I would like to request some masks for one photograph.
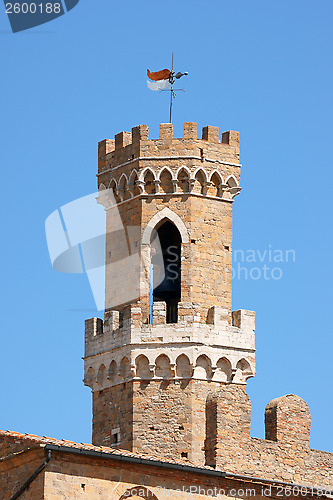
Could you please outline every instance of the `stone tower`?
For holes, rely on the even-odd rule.
[[[85,384],[91,387],[93,394],[93,444],[116,447],[168,458],[186,457],[198,464],[210,463],[215,436],[211,405],[212,395],[225,386],[230,404],[244,400],[247,379],[255,374],[254,312],[245,310],[231,311],[232,239],[232,209],[234,198],[240,191],[239,132],[225,131],[220,140],[218,127],[203,127],[201,140],[197,136],[197,124],[184,123],[184,138],[173,138],[173,126],[169,124],[160,124],[160,138],[153,140],[148,139],[148,126],[142,125],[116,135],[114,140],[105,140],[99,143],[98,158],[98,185],[101,203],[105,206],[107,230],[106,251],[106,306],[104,320],[93,318],[86,321],[85,334]],[[162,266],[154,263],[157,250],[162,258]]]

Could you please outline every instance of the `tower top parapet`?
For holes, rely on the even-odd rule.
[[[173,158],[198,160],[202,162],[220,162],[239,167],[239,132],[230,130],[222,133],[220,141],[219,127],[211,126],[202,127],[202,137],[198,138],[196,122],[184,122],[184,138],[173,138],[173,125],[169,123],[160,123],[160,135],[158,139],[149,139],[149,129],[147,125],[139,125],[133,128],[131,132],[121,132],[115,135],[115,139],[106,139],[99,142],[98,163],[98,173],[101,174],[121,165],[133,163],[151,157],[157,160],[162,160]]]

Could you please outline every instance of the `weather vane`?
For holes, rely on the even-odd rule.
[[[173,88],[175,81],[179,79],[183,76],[188,75],[188,71],[183,73],[179,72],[175,73],[174,70],[174,55],[172,52],[172,61],[171,72],[169,69],[165,69],[155,72],[151,72],[147,68],[147,75],[149,79],[147,81],[147,85],[150,90],[157,91],[170,91],[170,123],[172,123],[173,100],[176,96],[176,92],[181,91],[185,92],[185,89],[177,89]]]

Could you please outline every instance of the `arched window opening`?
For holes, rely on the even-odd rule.
[[[144,179],[145,185],[145,190],[147,194],[154,194],[155,192],[155,179],[153,173],[149,170],[148,170],[145,175]]]
[[[178,303],[181,298],[181,236],[176,226],[171,222],[167,220],[154,232],[152,240],[152,257],[153,279],[153,302],[166,301],[166,323],[176,323],[178,318]]]

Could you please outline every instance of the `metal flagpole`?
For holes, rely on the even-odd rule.
[[[172,123],[172,116],[173,98],[173,86],[174,80],[173,76],[174,60],[174,53],[172,53],[172,66],[170,78],[171,87],[170,92],[171,96],[170,103],[170,123]]]
[[[183,73],[179,72],[175,74],[174,71],[174,53],[172,53],[172,64],[168,79],[170,85],[166,88],[161,88],[160,91],[170,91],[170,104],[169,123],[172,123],[173,111],[173,101],[176,96],[176,91],[181,91],[185,92],[185,90],[183,89],[174,89],[173,85],[174,85],[175,81],[179,79],[183,76],[188,75],[188,71]],[[147,70],[147,75],[149,71],[150,70]],[[149,85],[147,87],[151,88]],[[158,90],[156,89],[151,89],[154,90]]]

